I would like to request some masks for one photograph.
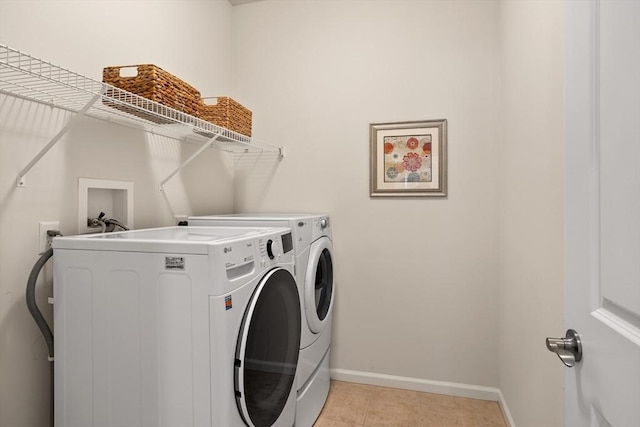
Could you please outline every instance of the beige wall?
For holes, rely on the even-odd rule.
[[[501,176],[500,183],[501,308],[500,333],[500,387],[518,427],[560,427],[564,425],[563,389],[564,367],[555,356],[547,351],[544,340],[548,336],[562,336],[564,332],[563,305],[564,243],[563,238],[564,168],[563,100],[563,7],[560,1],[503,1],[500,6],[500,37],[502,45],[502,135],[500,149]]]
[[[394,1],[356,2],[317,1],[287,2],[269,1],[234,8],[234,89],[255,108],[255,129],[261,136],[286,146],[287,156],[265,186],[265,178],[247,175],[238,184],[236,206],[239,211],[327,211],[333,219],[337,280],[337,297],[331,367],[347,370],[492,387],[498,387],[499,279],[498,246],[498,169],[500,81],[497,2],[454,1],[438,2]],[[445,198],[369,198],[369,123],[447,118],[449,129],[449,196]]]
[[[70,113],[0,94],[0,249],[0,427],[40,427],[48,425],[48,366],[45,344],[26,308],[24,296],[27,277],[37,258],[38,221],[58,220],[64,234],[76,234],[78,205],[77,197],[78,177],[133,181],[135,226],[139,228],[173,224],[173,215],[187,213],[230,212],[233,206],[232,171],[219,151],[209,150],[168,183],[164,194],[159,191],[159,183],[199,146],[192,143],[184,143],[97,120],[85,120],[74,127],[35,166],[26,177],[27,187],[16,188],[16,175],[71,117]],[[144,63],[154,63],[190,82],[204,94],[227,94],[231,83],[231,6],[225,1],[153,2],[123,1],[24,1],[0,0],[0,43],[4,44],[99,80],[104,66]],[[40,302],[49,317],[46,297],[51,295],[51,273],[45,271],[39,289]]]
[[[332,364],[333,368],[499,387],[517,426],[561,426],[563,422],[562,366],[544,348],[544,336],[563,330],[563,266],[562,3],[557,1],[453,2],[435,2],[363,2],[268,2],[234,10],[234,85],[262,111],[255,124],[267,138],[282,141],[289,156],[268,180],[246,177],[238,182],[237,210],[287,210],[328,211],[334,218],[338,279],[338,295]],[[368,196],[368,123],[442,117],[449,119],[449,164],[450,196],[445,200],[371,200]]]

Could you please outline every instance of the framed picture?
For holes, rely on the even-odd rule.
[[[442,197],[447,195],[447,120],[436,120],[414,121],[391,123],[370,123],[370,197],[410,196],[433,196]]]

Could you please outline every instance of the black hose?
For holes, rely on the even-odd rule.
[[[48,349],[51,381],[50,382],[51,395],[50,402],[50,426],[53,427],[54,423],[54,401],[53,397],[54,385],[54,367],[53,363],[54,349],[54,345],[53,334],[46,320],[39,309],[36,302],[35,292],[36,282],[40,272],[46,263],[53,255],[53,249],[50,248],[42,254],[32,269],[28,279],[26,291],[26,301],[29,311],[43,335]]]
[[[26,300],[28,309],[42,333],[45,339],[48,349],[49,357],[53,358],[54,354],[54,345],[52,332],[46,320],[39,309],[36,302],[35,292],[36,282],[40,272],[46,263],[53,255],[53,249],[50,248],[42,254],[32,269],[27,283],[26,294]]]
[[[124,230],[128,232],[129,228],[117,220],[115,219],[107,219],[103,221],[106,222],[104,223],[112,227],[109,228],[111,229],[107,229],[108,233],[114,231],[115,227],[119,227]]]

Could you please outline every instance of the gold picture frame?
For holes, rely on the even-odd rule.
[[[447,196],[447,119],[385,123],[370,123],[370,197],[442,197]]]

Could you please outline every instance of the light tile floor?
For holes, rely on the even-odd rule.
[[[327,401],[314,427],[473,427],[507,427],[498,402],[456,397],[337,381],[331,381],[331,387]]]

